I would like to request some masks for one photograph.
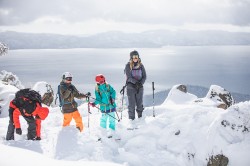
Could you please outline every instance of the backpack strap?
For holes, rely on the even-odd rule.
[[[55,101],[55,106],[56,104],[56,102],[59,97],[59,103],[60,105],[59,106],[61,107],[60,94],[60,85],[58,85],[58,87]]]
[[[59,99],[59,107],[61,107],[65,104],[72,104],[72,102],[65,102],[63,98],[62,99],[60,91],[61,85],[58,85],[58,88],[55,102],[56,105],[56,101],[58,97]]]
[[[95,89],[97,91],[101,98],[102,95],[100,90],[99,89],[99,85],[97,83]],[[107,92],[110,92],[110,85],[106,83],[105,83],[107,90]]]

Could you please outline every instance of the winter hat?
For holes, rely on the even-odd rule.
[[[72,78],[73,77],[71,73],[69,72],[65,72],[64,74],[63,72],[62,78],[63,80],[67,78]]]
[[[139,59],[139,53],[135,50],[131,52],[130,53],[130,59],[132,59],[134,55],[137,55]]]
[[[96,81],[96,83],[101,84],[105,83],[105,79],[104,75],[100,74],[98,74],[95,79]]]

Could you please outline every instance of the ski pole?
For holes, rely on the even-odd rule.
[[[124,95],[125,87],[127,86],[127,82],[124,87],[123,85],[123,87],[120,92],[121,95],[122,93],[122,105],[121,118],[122,120],[122,115],[124,108],[123,103],[124,105],[123,101],[124,103]]]
[[[153,94],[153,117],[155,117],[154,102],[154,90],[155,90],[154,86],[154,82],[152,82],[152,86]]]
[[[113,118],[119,122],[120,122],[120,119],[118,119],[106,112],[103,112],[104,113]],[[101,111],[101,112],[103,111],[101,110],[100,110],[101,109],[96,106],[93,106],[96,108]]]
[[[95,100],[104,105],[108,105],[106,104],[101,101],[96,99],[97,98],[91,97],[90,98],[94,100]],[[110,116],[117,120],[119,123],[120,119],[118,115],[117,111],[115,111],[118,118],[118,119],[108,114]],[[100,109],[101,108],[99,108],[95,106],[95,107],[102,112]],[[105,113],[107,114],[106,111]]]
[[[89,96],[87,96],[86,99],[88,101],[88,129],[89,127],[90,116],[89,115],[93,113],[90,112],[90,109],[89,102],[90,104],[89,100]]]

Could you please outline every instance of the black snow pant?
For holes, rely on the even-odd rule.
[[[28,140],[35,140],[36,136],[36,122],[34,117],[32,116],[23,116],[23,118],[27,121],[28,125],[28,129],[26,130],[28,130],[27,137]],[[13,120],[13,111],[15,110],[9,110],[9,115],[10,119],[9,122],[8,129],[6,137],[6,140],[14,140],[14,136],[15,128]],[[10,109],[12,109],[11,107]]]
[[[144,109],[143,106],[143,92],[144,90],[142,86],[140,89],[135,89],[137,88],[128,85],[127,88],[128,104],[128,111],[129,119],[130,119],[134,120],[135,118],[135,110],[136,110],[138,117],[138,118],[142,117],[142,113]]]
[[[14,140],[14,134],[15,128],[13,120],[13,113],[14,109],[13,108],[9,108],[9,123],[7,132],[6,136],[6,140]]]
[[[27,131],[28,129],[27,138],[29,140],[35,140],[36,136],[36,122],[34,117],[32,116],[30,116],[26,117],[28,116],[23,116],[25,120],[26,120],[28,124],[28,128]]]

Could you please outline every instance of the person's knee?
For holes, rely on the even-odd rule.
[[[110,123],[109,127],[110,129],[115,130],[115,123]]]
[[[107,127],[106,123],[102,123],[101,121],[100,125],[102,128],[106,128]]]

